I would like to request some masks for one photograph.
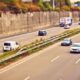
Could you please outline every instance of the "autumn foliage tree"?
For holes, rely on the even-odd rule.
[[[74,6],[75,7],[71,7],[71,11],[80,11],[80,7]]]
[[[32,3],[25,3],[25,7],[26,7],[28,11],[40,11],[40,7]]]
[[[2,0],[2,2],[3,2],[7,5],[8,9],[12,12],[20,12],[33,11],[40,11],[40,7],[37,5],[33,3],[23,3],[22,0]]]

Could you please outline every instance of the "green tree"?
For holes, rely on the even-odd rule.
[[[66,5],[70,7],[71,5],[71,4],[70,0],[65,0]]]
[[[45,6],[43,4],[43,0],[38,0],[38,5],[42,10],[46,10]]]
[[[56,4],[59,8],[60,7],[61,10],[64,5],[65,7],[65,5],[70,7],[71,5],[71,4],[70,0],[56,0]]]
[[[10,3],[14,1],[15,0],[2,0],[2,2],[6,3]]]
[[[76,1],[78,2],[75,2],[75,4],[80,4],[80,1]]]
[[[45,2],[44,5],[47,11],[48,10],[53,10],[53,9],[49,2]]]

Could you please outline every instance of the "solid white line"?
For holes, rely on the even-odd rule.
[[[57,43],[54,44],[56,45],[49,46],[49,47],[44,49],[44,50],[39,51],[37,55],[37,51],[36,53],[26,57],[14,63],[13,63],[10,65],[4,68],[0,69],[0,74],[1,74],[16,67],[17,66],[33,58],[38,56],[44,52],[53,48],[54,47],[58,46],[61,42],[61,41]],[[54,59],[50,61],[52,62],[59,58],[61,56],[58,56]],[[79,35],[80,35],[79,33],[78,35],[76,35],[70,38],[74,38]],[[78,63],[80,61],[75,62]]]
[[[50,61],[53,62],[59,58],[61,57],[59,56],[58,56],[54,58]]]
[[[24,79],[25,80],[29,80],[30,78],[30,76],[29,76]]]
[[[13,63],[10,65],[1,69],[0,70],[0,74],[1,74],[14,68],[17,66],[18,66],[23,63],[29,60],[38,56],[42,54],[46,51],[52,49],[54,47],[55,47],[61,43],[59,42],[54,45],[50,46],[47,48],[38,52],[38,54],[36,51],[36,53],[26,57],[14,63]]]
[[[75,64],[78,64],[80,61],[80,57],[76,62]]]

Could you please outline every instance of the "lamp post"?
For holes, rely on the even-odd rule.
[[[79,22],[80,20],[80,9],[79,11]]]
[[[79,11],[79,26],[80,24],[80,9]]]
[[[60,21],[61,15],[62,7],[61,0],[60,0],[59,5],[60,8],[59,13],[59,24],[60,26]]]

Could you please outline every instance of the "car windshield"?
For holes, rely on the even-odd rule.
[[[10,46],[10,43],[4,43],[4,46]]]
[[[80,45],[78,44],[73,44],[73,47],[80,47]]]
[[[69,42],[71,40],[66,39],[62,42]]]

